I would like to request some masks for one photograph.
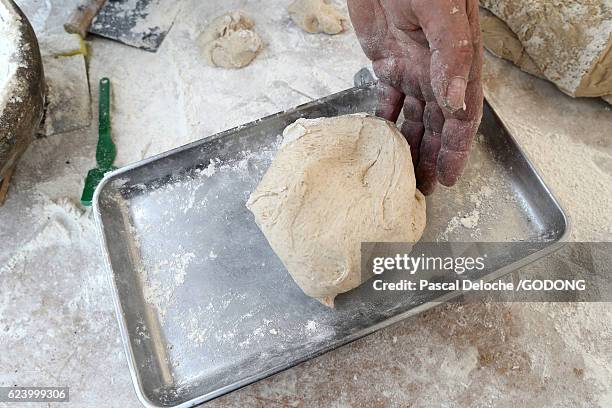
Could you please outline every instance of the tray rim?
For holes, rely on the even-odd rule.
[[[451,292],[434,301],[427,302],[368,327],[299,359],[286,366],[274,367],[186,401],[176,405],[164,405],[153,402],[146,395],[137,368],[137,364],[130,340],[128,329],[115,280],[106,238],[104,225],[102,221],[100,196],[103,190],[115,179],[135,169],[169,156],[213,141],[260,122],[312,104],[335,98],[339,95],[363,88],[376,87],[376,83],[369,83],[364,86],[357,86],[264,117],[194,141],[130,164],[106,174],[97,187],[93,196],[92,207],[97,233],[102,249],[107,278],[110,283],[115,311],[133,385],[138,399],[146,408],[160,408],[165,407],[182,408],[194,407],[296,366],[304,362],[320,356],[330,351],[400,322],[405,319],[447,302],[460,295],[459,291]],[[487,276],[486,280],[492,280],[507,274],[555,252],[564,246],[568,241],[572,226],[570,219],[556,197],[544,180],[538,170],[499,116],[485,98],[485,102],[506,133],[508,140],[521,155],[539,183],[545,190],[558,210],[564,225],[564,230],[560,237],[542,249],[528,256],[501,268]]]

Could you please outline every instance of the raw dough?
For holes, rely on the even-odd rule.
[[[335,296],[358,286],[370,277],[365,268],[361,273],[361,242],[416,242],[420,237],[425,225],[425,198],[416,188],[415,178],[408,144],[394,124],[365,114],[356,114],[333,118],[299,119],[284,130],[283,143],[272,164],[247,203],[263,233],[296,282],[305,293],[332,307]]]
[[[571,96],[578,97],[596,97],[610,95],[612,90],[612,9],[610,1],[593,0],[576,2],[576,0],[480,0],[480,4],[506,23],[509,28],[517,37],[525,51],[545,78],[552,82],[561,90]]]
[[[302,29],[310,33],[318,33],[323,32],[329,34],[337,34],[343,31],[347,19],[331,4],[324,0],[295,0],[288,8],[291,19]]]
[[[254,23],[247,15],[240,11],[237,11],[220,16],[214,19],[210,25],[198,38],[198,42],[205,56],[212,65],[225,68],[241,68],[249,64],[257,55],[263,46],[262,40],[257,33],[253,31]]]
[[[527,73],[545,79],[544,75],[532,59],[525,50],[522,44],[514,32],[500,19],[484,8],[480,8],[480,25],[482,33],[483,46],[496,56],[510,61]]]

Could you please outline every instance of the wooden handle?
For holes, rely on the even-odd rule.
[[[0,180],[0,208],[4,204],[8,191],[10,180],[16,167],[15,163],[12,167],[7,170],[2,180]]]
[[[67,33],[78,34],[84,39],[93,20],[103,6],[106,0],[90,0],[87,4],[79,5],[71,16],[68,22],[63,25]]]

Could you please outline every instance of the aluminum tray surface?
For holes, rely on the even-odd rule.
[[[373,291],[368,284],[338,297],[336,309],[330,309],[305,296],[293,281],[254,222],[244,204],[270,164],[285,126],[301,117],[319,117],[374,110],[376,98],[375,85],[354,88],[196,142],[114,172],[102,181],[94,198],[94,207],[114,292],[120,326],[135,386],[141,401],[148,406],[192,406],[231,391],[328,351],[432,306],[445,299],[427,295],[392,294]],[[441,188],[427,200],[428,225],[422,241],[535,241],[544,243],[536,254],[516,253],[502,261],[505,267],[493,273],[503,274],[551,251],[565,235],[568,227],[562,210],[492,110],[486,105],[483,120],[466,172],[455,189]]]

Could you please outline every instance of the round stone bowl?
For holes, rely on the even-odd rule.
[[[0,51],[5,51],[0,56],[0,70],[5,69],[0,74],[5,76],[0,79],[0,85],[5,89],[0,89],[0,186],[2,180],[11,173],[21,155],[23,154],[31,142],[43,116],[44,100],[44,75],[41,57],[37,40],[31,25],[25,16],[12,0],[0,0],[0,22],[4,31],[0,37]]]

